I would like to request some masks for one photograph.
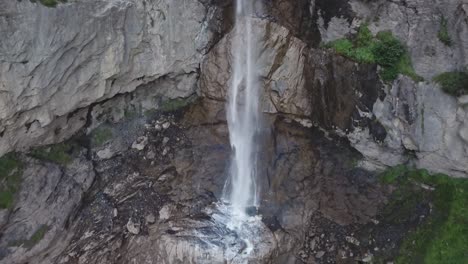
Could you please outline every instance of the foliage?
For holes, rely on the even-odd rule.
[[[394,222],[399,220],[398,214],[404,214],[409,210],[413,210],[421,200],[431,197],[433,205],[432,212],[426,221],[407,236],[401,245],[396,263],[424,263],[431,264],[454,263],[468,263],[468,179],[451,178],[446,175],[440,174],[432,175],[425,170],[410,169],[404,166],[398,166],[388,170],[381,175],[381,182],[396,184],[398,187],[386,210],[398,210]],[[423,188],[413,188],[419,185],[424,185],[428,188],[434,188],[434,191],[428,191]]]
[[[325,47],[334,49],[337,53],[361,63],[376,63],[382,67],[380,74],[381,78],[387,82],[392,81],[397,78],[398,74],[404,74],[416,81],[420,81],[423,79],[416,74],[412,66],[411,60],[403,44],[388,31],[379,32],[374,38],[366,25],[362,25],[359,29],[354,41],[344,38],[336,40],[325,45]]]
[[[462,71],[456,71],[452,72],[447,72],[437,75],[433,80],[439,84],[444,92],[451,95],[456,96],[460,96],[468,93],[468,72]]]
[[[76,145],[71,142],[65,142],[57,144],[39,147],[32,150],[29,155],[37,159],[52,162],[64,166],[68,164],[72,161],[72,153]]]
[[[447,46],[451,46],[453,43],[453,42],[448,32],[447,19],[446,21],[445,17],[442,17],[440,23],[440,28],[437,35],[439,40]]]
[[[96,147],[101,146],[106,143],[113,137],[113,133],[111,129],[102,125],[92,131],[91,134],[91,144]]]
[[[24,167],[16,153],[9,153],[0,158],[0,208],[10,208],[13,204],[14,195],[18,190],[21,183],[22,167]]]

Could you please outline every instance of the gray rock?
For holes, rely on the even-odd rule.
[[[347,242],[355,245],[358,246],[360,245],[360,242],[355,238],[351,236],[346,236],[345,238]]]
[[[130,218],[127,223],[126,226],[127,230],[132,234],[137,235],[140,233],[140,223],[137,221],[135,221],[131,218]]]
[[[303,76],[303,72],[305,57],[302,51],[306,48],[306,44],[297,38],[295,38],[289,30],[275,23],[269,22],[265,20],[254,20],[255,31],[267,33],[261,44],[263,48],[260,53],[261,55],[258,59],[261,65],[260,74],[265,81],[264,85],[265,89],[261,99],[263,111],[272,113],[283,112],[302,116],[311,114],[311,107],[308,99],[307,89],[304,88],[305,82]],[[230,85],[230,75],[233,55],[231,46],[233,38],[240,37],[235,35],[237,30],[233,30],[222,39],[211,51],[208,55],[202,66],[202,71],[200,83],[202,95],[210,99],[225,100],[227,95],[227,90]]]
[[[468,108],[453,97],[443,93],[435,83],[416,83],[406,77],[400,77],[393,85],[389,93],[383,101],[377,100],[374,105],[373,112],[386,129],[387,136],[382,144],[375,142],[367,130],[356,130],[347,135],[353,146],[363,154],[372,163],[377,166],[392,166],[406,162],[411,158],[405,155],[406,150],[414,150],[416,154],[416,159],[411,160],[416,166],[438,172],[445,173],[449,175],[464,177],[468,177],[468,145],[465,139],[466,127],[468,123]]]
[[[120,1],[106,0],[81,0],[59,5],[55,8],[48,8],[39,3],[28,1],[3,1],[0,5],[0,26],[4,36],[0,40],[0,134],[0,155],[15,149],[22,149],[33,145],[54,143],[69,137],[85,124],[87,108],[90,104],[110,98],[118,94],[134,91],[138,87],[168,75],[196,72],[204,51],[209,43],[212,35],[206,24],[212,16],[207,16],[208,11],[203,4],[195,0],[165,0],[161,1],[125,0]]]
[[[32,159],[26,160],[25,170],[22,176],[22,185],[13,209],[9,214],[8,221],[3,230],[3,235],[0,239],[0,248],[7,249],[0,262],[15,264],[30,262],[39,263],[51,263],[50,259],[54,257],[64,249],[73,234],[66,227],[70,217],[79,209],[83,195],[90,188],[95,176],[91,163],[85,159],[84,154],[83,153],[64,169],[50,163],[42,163]],[[33,234],[36,238],[32,239]]]
[[[317,252],[318,253],[314,256],[319,259],[323,257],[325,255],[325,251],[321,251]]]
[[[156,218],[155,218],[154,214],[150,214],[145,217],[146,223],[150,224],[154,224],[156,222]]]
[[[140,151],[144,149],[148,143],[148,138],[145,136],[140,136],[142,137],[138,137],[136,141],[132,143],[132,148]]]

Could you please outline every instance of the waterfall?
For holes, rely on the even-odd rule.
[[[258,144],[256,141],[260,128],[260,111],[259,106],[260,84],[258,80],[259,74],[258,51],[259,45],[258,34],[253,33],[253,14],[258,7],[259,1],[247,0],[237,0],[234,38],[232,42],[233,68],[231,84],[227,106],[227,117],[230,141],[232,152],[230,166],[230,175],[224,191],[224,197],[232,206],[234,215],[241,216],[246,216],[246,208],[253,206],[258,206],[258,202],[256,180],[256,171]]]

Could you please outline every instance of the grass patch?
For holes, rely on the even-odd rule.
[[[23,165],[16,153],[9,153],[0,158],[0,208],[11,208],[13,204],[14,200],[14,196],[19,189],[21,182],[21,178]]]
[[[442,174],[431,174],[424,170],[409,169],[403,166],[398,166],[384,172],[380,178],[381,182],[396,184],[398,188],[386,208],[386,215],[395,215],[394,221],[399,222],[399,214],[405,214],[414,209],[420,201],[429,197],[433,205],[432,212],[426,221],[407,236],[400,247],[396,263],[424,263],[428,264],[457,263],[468,263],[468,179],[451,178]],[[435,189],[430,191],[414,187],[422,184]]]
[[[45,235],[49,230],[49,226],[45,225],[41,225],[28,240],[23,240],[15,241],[9,244],[9,246],[13,246],[18,247],[22,246],[28,249],[30,249],[33,247],[43,239]]]
[[[459,96],[463,95],[468,94],[468,72],[464,71],[455,71],[453,72],[447,72],[440,74],[433,78],[433,82],[434,81],[439,84],[444,92],[451,95],[455,96]]]
[[[448,32],[447,19],[446,21],[445,17],[442,17],[440,23],[440,28],[438,32],[437,36],[440,41],[447,46],[452,46],[453,42]]]
[[[43,146],[33,149],[29,154],[30,156],[40,160],[51,162],[64,166],[68,165],[72,160],[72,153],[76,146],[74,143],[68,142],[64,142],[58,144]]]
[[[374,37],[366,25],[362,25],[358,30],[357,35],[352,39],[348,39],[344,38],[336,40],[325,45],[325,47],[334,49],[339,54],[361,63],[376,63],[382,67],[380,74],[382,80],[389,82],[395,80],[399,73],[408,76],[416,81],[422,81],[423,79],[415,73],[414,69],[413,69],[410,57],[404,45],[389,31],[380,32]]]
[[[111,129],[102,125],[92,131],[91,134],[91,142],[92,146],[97,147],[101,146],[108,142],[113,137],[113,133]]]

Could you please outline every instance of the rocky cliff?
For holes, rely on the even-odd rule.
[[[55,7],[44,6],[41,1],[3,1],[0,5],[0,26],[3,36],[0,42],[1,82],[0,113],[0,153],[24,149],[30,146],[59,142],[69,137],[85,125],[88,110],[91,105],[111,98],[118,94],[133,92],[139,87],[164,77],[173,78],[196,73],[204,54],[209,48],[213,35],[209,22],[215,18],[214,10],[197,1],[85,1],[62,2]],[[165,97],[170,98],[185,97],[195,92],[196,77],[176,88],[159,93]]]
[[[36,1],[22,0],[0,2],[0,146],[0,168],[0,229],[0,263],[214,263],[223,263],[228,256],[232,263],[243,263],[239,253],[248,246],[227,228],[215,206],[222,191],[229,150],[224,104],[231,77],[232,52],[231,43],[235,35],[232,19],[233,1],[203,0],[102,0]],[[382,248],[392,260],[405,233],[430,213],[432,207],[425,201],[415,212],[400,222],[393,222],[380,207],[389,199],[392,189],[379,183],[374,171],[401,164],[468,178],[468,95],[445,93],[433,78],[444,72],[463,71],[468,59],[468,5],[461,0],[439,1],[412,0],[378,1],[358,0],[272,0],[264,1],[264,11],[255,15],[255,30],[261,34],[260,73],[263,86],[261,105],[269,137],[262,139],[265,150],[259,171],[262,204],[256,213],[263,216],[256,231],[261,241],[249,263],[307,263],[367,261]],[[407,68],[390,81],[383,75],[386,65],[374,60],[363,61],[348,47],[344,51],[332,45],[336,41],[359,42],[361,28],[369,29],[370,39],[377,41],[379,32],[390,31],[393,38],[403,44]]]

